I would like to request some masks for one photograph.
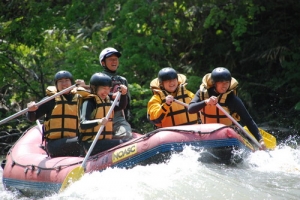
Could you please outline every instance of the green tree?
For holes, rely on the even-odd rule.
[[[219,0],[156,1],[133,0],[85,1],[76,0],[70,1],[37,1],[33,0],[21,1],[0,1],[0,85],[2,96],[1,102],[11,110],[7,112],[1,112],[1,117],[8,116],[15,112],[11,103],[16,103],[22,108],[26,107],[26,103],[33,99],[39,100],[44,96],[46,86],[53,84],[53,77],[56,72],[63,69],[70,71],[77,78],[83,79],[88,83],[91,75],[95,72],[102,70],[98,58],[100,51],[106,47],[111,46],[119,50],[122,54],[119,73],[128,79],[132,96],[132,112],[133,116],[130,122],[137,131],[144,132],[153,129],[146,117],[146,105],[152,94],[149,88],[150,81],[157,76],[158,71],[164,67],[173,67],[180,73],[186,74],[188,78],[188,88],[195,93],[201,82],[202,76],[219,66],[227,67],[239,82],[239,95],[244,101],[257,122],[274,121],[274,125],[289,124],[299,127],[299,88],[297,84],[297,78],[300,74],[298,69],[299,61],[299,30],[300,23],[298,19],[300,3],[291,0],[270,2],[254,0],[229,1]],[[289,120],[294,117],[294,121]]]

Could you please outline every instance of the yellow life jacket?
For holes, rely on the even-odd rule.
[[[215,106],[213,105],[207,105],[200,111],[201,113],[201,119],[202,123],[206,124],[209,123],[221,123],[227,125],[232,125],[232,121],[221,111]],[[237,91],[236,90],[238,85],[238,81],[234,78],[233,79],[232,77],[230,86],[227,92],[219,95],[218,98],[218,103],[236,120],[239,121],[240,119],[239,115],[236,113],[231,113],[230,112],[229,108],[225,105],[225,101],[226,101],[228,95],[233,92],[236,96],[237,95]],[[200,86],[200,100],[205,100],[209,98],[208,89],[212,87],[213,87],[212,79],[211,78],[211,73],[207,74],[203,77],[202,83]]]
[[[161,127],[167,127],[179,125],[197,124],[199,118],[198,114],[189,114],[187,109],[186,107],[175,102],[174,102],[170,108],[170,112],[168,112],[167,116],[163,119],[161,124],[156,124],[156,126]],[[185,86],[186,76],[182,74],[178,74],[178,81],[179,85],[176,91],[169,95],[171,95],[176,99],[188,105],[192,99],[187,93],[188,91]],[[155,94],[159,95],[162,104],[166,102],[166,96],[170,94],[166,90],[161,90],[161,89],[159,85],[159,81],[157,77],[156,79],[152,80],[150,84],[150,88],[152,89],[153,94]]]
[[[91,114],[91,119],[100,119],[106,116],[112,104],[109,97],[103,100],[99,97],[86,91],[78,91],[79,94],[81,94],[81,98],[83,98],[83,102],[86,99],[92,98],[94,99],[96,104],[96,108]],[[97,134],[101,126],[99,123],[98,125],[92,128],[88,129],[81,129],[79,126],[79,129],[81,141],[84,141],[93,140]],[[112,139],[113,133],[113,123],[112,121],[114,113],[113,111],[111,115],[109,118],[110,119],[105,126],[98,140],[105,139]],[[77,104],[80,106],[81,103]]]
[[[49,139],[57,139],[67,137],[73,137],[77,136],[78,123],[77,109],[77,105],[78,95],[74,93],[77,91],[72,89],[71,94],[73,94],[72,102],[68,102],[66,98],[62,95],[55,98],[55,102],[56,104],[53,110],[52,111],[50,118],[45,121],[44,124],[45,133],[45,137]],[[56,87],[54,86],[48,86],[46,92],[48,96],[49,96],[53,95],[57,93]]]

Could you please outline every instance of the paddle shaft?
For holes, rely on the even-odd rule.
[[[103,126],[102,124],[96,135],[86,155],[81,165],[85,170],[86,163],[94,147],[104,128],[104,124]],[[116,97],[107,114],[105,118],[108,119],[110,116],[112,112],[120,97],[121,93],[122,92],[118,92]]]
[[[246,131],[245,130],[231,115],[227,112],[226,112],[224,108],[220,106],[221,105],[217,103],[216,105],[218,109],[222,111],[235,125],[239,127],[242,132],[243,130],[243,133],[247,135],[249,139],[250,138],[259,148],[263,148],[262,147],[260,144],[255,138],[251,137],[251,135]]]
[[[231,119],[232,122],[240,128],[243,132],[245,134],[260,148],[261,148],[261,145],[260,144],[255,138],[251,137],[251,135],[243,129],[243,128],[230,114],[225,111],[223,107],[222,107],[217,103],[216,105],[218,108],[219,109],[230,119]],[[185,103],[178,100],[174,99],[174,103],[175,102],[182,105],[187,107],[188,105]]]
[[[34,105],[39,106],[51,100],[60,95],[64,94],[64,93],[69,91],[76,87],[76,85],[73,85],[69,87],[49,97],[44,98],[44,99]],[[15,118],[23,114],[28,112],[28,108],[27,108],[25,109],[24,109],[0,121],[0,125],[1,125],[9,121],[10,120]]]
[[[186,107],[187,108],[188,108],[188,104],[183,102],[176,99],[173,100],[173,101],[181,105]],[[199,112],[200,114],[200,111]]]
[[[176,99],[173,100],[173,101],[183,106],[188,107],[188,104],[185,103]]]

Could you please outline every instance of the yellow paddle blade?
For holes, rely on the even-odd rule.
[[[242,139],[245,146],[246,146],[253,151],[255,151],[255,149],[251,143],[245,138],[241,135],[240,135]]]
[[[271,150],[275,149],[277,144],[276,139],[274,136],[267,132],[262,129],[258,128],[264,140],[265,144],[268,149],[273,149]],[[242,127],[254,138],[253,134],[250,132],[246,126]]]
[[[265,142],[267,148],[268,147],[270,149],[275,149],[277,144],[276,138],[274,136],[267,132],[259,128],[259,130],[261,134],[262,135]]]
[[[84,168],[81,166],[75,168],[71,171],[70,171],[64,180],[64,182],[63,182],[59,192],[61,192],[67,188],[70,184],[80,179],[84,174]]]

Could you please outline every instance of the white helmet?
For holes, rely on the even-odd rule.
[[[104,49],[103,49],[100,54],[99,57],[100,64],[102,65],[102,63],[101,63],[105,58],[110,56],[114,54],[118,57],[122,56],[120,55],[122,54],[115,49],[111,47],[109,47]]]

